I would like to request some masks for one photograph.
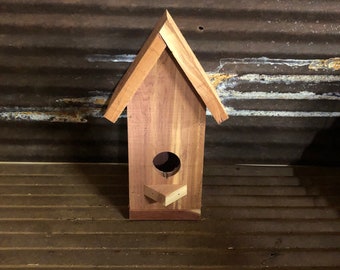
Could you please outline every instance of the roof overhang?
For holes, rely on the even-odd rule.
[[[174,21],[168,11],[166,11],[156,25],[154,29],[136,57],[135,61],[131,65],[118,84],[110,100],[104,117],[112,122],[116,122],[120,115],[128,104],[131,99],[160,57],[164,50],[168,48],[171,52],[180,67],[202,100],[218,124],[229,118],[207,75]]]

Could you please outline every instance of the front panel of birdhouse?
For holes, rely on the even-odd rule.
[[[206,116],[204,104],[172,56],[169,50],[165,50],[132,98],[128,105],[128,132],[130,219],[199,219],[201,208],[202,182],[205,128]]]

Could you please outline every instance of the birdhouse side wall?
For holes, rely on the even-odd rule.
[[[130,212],[141,211],[185,211],[199,213],[201,208],[204,145],[206,114],[206,108],[194,89],[172,57],[169,51],[165,50],[128,105],[128,136],[129,158],[129,178]],[[187,195],[167,207],[144,196],[144,185],[161,185],[164,184],[182,184],[187,185]],[[172,175],[168,176],[156,168],[153,161],[157,154],[170,151],[180,159],[180,169]]]

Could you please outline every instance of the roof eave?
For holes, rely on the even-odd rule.
[[[167,46],[179,65],[218,124],[229,118],[218,96],[208,77],[188,44],[174,21],[168,11],[165,12],[160,20],[138,54],[135,60],[117,86],[115,91],[111,99],[104,117],[113,122],[117,120],[120,115],[153,67]]]

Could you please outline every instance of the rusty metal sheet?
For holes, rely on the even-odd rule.
[[[206,161],[233,163],[271,163],[340,164],[339,156],[340,78],[340,5],[335,1],[170,1],[92,1],[2,0],[0,4],[0,160],[98,161],[117,161],[126,160],[126,122],[124,114],[116,127],[102,119],[106,104],[115,86],[133,60],[159,17],[166,8],[170,11],[210,78],[231,118],[219,128],[208,120],[206,147]]]

